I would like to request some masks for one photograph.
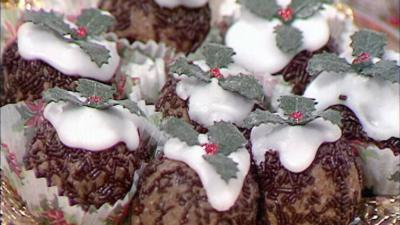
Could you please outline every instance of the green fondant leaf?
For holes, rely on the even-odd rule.
[[[111,86],[103,84],[102,83],[87,79],[80,79],[78,80],[78,84],[77,91],[84,97],[89,97],[96,96],[100,97],[99,99],[99,103],[102,103],[107,102],[112,99],[115,92],[114,88]]]
[[[339,58],[336,54],[330,53],[320,53],[322,54],[317,54],[315,55],[309,60],[307,68],[307,72],[311,75],[313,76],[325,71],[330,72],[338,72],[336,73],[348,72],[352,71],[352,67],[351,66],[345,59],[341,58]]]
[[[175,137],[185,142],[190,146],[199,144],[198,139],[199,132],[198,134],[198,132],[194,130],[192,126],[181,119],[173,117],[170,117],[165,120],[161,127],[161,129],[173,137]]]
[[[110,101],[110,102],[115,104],[116,105],[120,105],[129,110],[130,112],[139,116],[146,117],[146,115],[140,108],[137,103],[132,101],[128,99],[124,99],[126,100]]]
[[[237,173],[239,172],[238,165],[238,164],[231,159],[223,155],[217,154],[215,155],[204,155],[203,158],[209,163],[213,166],[216,171],[226,183],[228,183],[230,179],[238,178],[237,177]]]
[[[86,28],[88,35],[93,36],[99,35],[105,32],[111,27],[114,22],[114,18],[109,14],[103,11],[96,9],[92,8],[90,9],[84,9],[81,14],[78,18],[76,23],[78,26]]]
[[[291,4],[289,5],[293,10],[296,18],[299,18],[304,19],[312,16],[321,9],[323,8],[324,1],[320,0],[292,0]]]
[[[244,127],[249,129],[255,126],[257,126],[265,123],[282,124],[287,123],[287,121],[278,115],[276,114],[274,114],[268,111],[264,111],[259,109],[257,109],[249,115],[244,121]]]
[[[206,61],[207,65],[211,68],[222,68],[227,67],[230,63],[234,62],[233,61],[232,57],[235,53],[232,48],[227,47],[219,44],[209,43],[204,46],[202,51]]]
[[[53,12],[47,12],[43,10],[37,11],[26,10],[24,14],[24,21],[27,22],[31,22],[40,26],[53,32],[60,37],[64,37],[63,36],[68,34],[72,34],[73,32],[69,25],[68,24],[64,22],[63,17]]]
[[[275,0],[241,0],[241,1],[246,8],[251,12],[260,17],[270,20],[275,16],[280,7],[279,6],[276,2]]]
[[[335,110],[329,109],[319,114],[319,116],[326,120],[327,120],[336,125],[340,126],[342,125],[341,120],[342,122],[342,117],[340,112]]]
[[[388,80],[394,83],[395,82],[399,83],[400,81],[400,67],[396,65],[396,63],[397,62],[393,61],[382,60],[377,63],[361,70],[360,74],[368,76],[376,77],[380,77],[386,80]]]
[[[176,73],[179,75],[185,75],[189,77],[194,77],[198,79],[206,82],[210,81],[210,77],[208,73],[204,72],[200,67],[194,64],[189,62],[186,58],[180,57],[182,58],[177,59],[175,63],[172,65],[170,69],[172,73]]]
[[[293,55],[297,54],[303,42],[303,36],[302,32],[298,29],[294,27],[286,25],[280,25],[275,28],[277,46],[285,53],[292,55]]]
[[[253,100],[262,101],[264,97],[264,94],[262,86],[253,76],[244,75],[240,74],[242,75],[234,76],[230,76],[226,78],[219,81],[219,85],[224,89],[233,92],[237,93],[249,99]]]
[[[225,122],[218,122],[209,128],[209,132],[208,135],[210,138],[211,142],[217,144],[218,146],[218,153],[228,156],[231,153],[236,151],[241,147],[243,147],[246,142],[246,140],[240,131],[233,125],[229,123]]]
[[[279,101],[280,101],[279,107],[282,109],[285,116],[288,116],[289,120],[291,123],[291,125],[295,125],[299,124],[300,125],[305,124],[309,122],[315,118],[316,117],[312,114],[316,111],[315,104],[315,100],[311,98],[309,98],[298,96],[281,96]],[[297,120],[293,118],[293,113],[300,113],[303,115],[298,119]]]
[[[46,90],[46,91],[42,93],[43,99],[47,102],[52,102],[52,101],[56,102],[61,101],[65,101],[70,102],[77,105],[84,105],[84,102],[80,101],[78,97],[67,91],[63,89],[57,87]]]
[[[96,63],[98,67],[100,67],[104,64],[107,64],[109,60],[110,56],[110,52],[108,49],[101,45],[92,42],[88,42],[83,40],[78,40],[73,42],[78,45],[79,45],[82,50],[90,57],[91,61],[95,62]]]
[[[352,41],[351,46],[353,49],[353,56],[357,56],[361,54],[362,53],[367,53],[371,55],[371,57],[379,57],[379,58],[383,55],[384,51],[384,47],[387,45],[386,37],[381,33],[369,30],[362,30],[357,32],[351,37]]]

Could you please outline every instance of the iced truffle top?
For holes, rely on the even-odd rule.
[[[26,23],[22,24],[18,31],[18,50],[22,58],[29,60],[42,60],[58,70],[68,76],[72,75],[104,81],[109,81],[117,70],[120,60],[116,47],[116,43],[107,41],[100,38],[100,34],[106,31],[112,23],[114,19],[107,13],[94,9],[85,9],[78,18],[76,24],[64,20],[62,16],[58,15],[53,12],[37,11],[26,11],[24,20]]]
[[[234,57],[235,62],[249,70],[255,73],[275,73],[280,71],[289,63],[296,54],[303,50],[315,51],[326,45],[330,36],[330,32],[327,18],[321,14],[320,10],[323,6],[324,1],[282,0],[277,1],[273,0],[260,1],[254,0],[244,0],[242,6],[242,14],[238,21],[228,30],[226,37],[226,44],[234,49],[237,54]]]
[[[383,55],[386,41],[383,35],[372,31],[364,30],[355,33],[352,37],[352,44],[354,60],[350,63],[334,54],[325,53],[314,56],[310,61],[308,68],[309,73],[313,75],[319,74],[317,78],[309,85],[305,92],[304,96],[315,98],[318,103],[315,107],[319,110],[323,110],[331,105],[340,104],[349,107],[357,116],[365,132],[372,138],[379,141],[388,139],[392,137],[400,137],[400,98],[399,93],[400,67],[393,61],[381,59]]]
[[[78,82],[78,89],[79,93],[72,93],[59,88],[50,89],[44,93],[44,98],[49,104],[45,107],[44,114],[45,119],[49,121],[56,130],[61,142],[65,145],[72,148],[78,148],[93,151],[101,151],[112,147],[121,142],[125,143],[129,150],[135,150],[139,145],[139,127],[142,123],[139,117],[144,115],[137,105],[137,104],[128,100],[116,101],[111,99],[113,93],[111,87],[89,80],[80,79]]]
[[[169,8],[175,8],[181,6],[187,7],[190,8],[198,8],[203,6],[207,4],[208,2],[208,0],[155,0],[155,1],[159,6]]]
[[[167,158],[183,162],[195,171],[198,175],[206,192],[209,203],[215,209],[219,211],[225,211],[230,209],[235,203],[241,192],[246,177],[250,167],[250,155],[245,147],[246,140],[237,128],[228,123],[222,122],[217,123],[209,128],[209,132],[207,135],[203,134],[199,134],[188,124],[177,118],[168,118],[164,124],[163,129],[172,137],[165,143],[164,150],[164,154]]]
[[[254,106],[256,101],[262,101],[263,97],[263,93],[262,86],[251,76],[243,74],[244,70],[231,63],[234,52],[229,48],[215,44],[207,44],[202,51],[206,59],[202,61],[191,62],[184,58],[178,59],[171,69],[179,81],[176,87],[176,92],[179,97],[184,100],[188,100],[188,112],[191,119],[206,127],[213,125],[217,121],[223,121],[241,124],[244,118],[250,113]]]
[[[340,128],[335,124],[340,124],[341,118],[340,113],[336,111],[330,110],[320,113],[315,113],[315,101],[309,98],[292,96],[282,96],[280,99],[280,107],[285,117],[265,111],[257,110],[248,117],[245,121],[245,126],[249,128],[254,127],[251,132],[252,153],[257,164],[262,163],[265,159],[265,152],[270,151],[275,151],[279,152],[279,157],[282,164],[287,170],[294,172],[301,172],[308,168],[312,163],[321,144],[337,141],[342,135]]]

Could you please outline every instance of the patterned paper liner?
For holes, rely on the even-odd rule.
[[[130,200],[136,192],[136,184],[139,178],[141,169],[135,173],[132,188],[123,199],[118,200],[114,205],[106,204],[97,209],[91,206],[87,213],[78,205],[71,206],[67,197],[58,195],[58,189],[56,186],[48,187],[47,182],[45,178],[36,178],[34,170],[25,170],[23,162],[23,158],[35,130],[35,126],[44,119],[42,113],[44,105],[41,101],[34,103],[21,103],[8,105],[1,107],[1,168],[11,185],[26,203],[27,207],[33,215],[41,221],[48,222],[51,224],[64,225],[82,224],[89,225],[104,225],[113,224],[125,215],[120,215],[129,204]],[[157,137],[161,137],[157,128],[145,119],[139,118],[136,123],[143,138],[149,138],[145,135],[151,135],[150,139],[152,144],[156,145],[158,141]],[[145,113],[151,114],[152,108],[145,108],[143,101],[140,105]]]

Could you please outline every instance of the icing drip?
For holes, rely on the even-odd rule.
[[[196,172],[200,178],[207,195],[208,200],[212,207],[219,211],[225,211],[230,209],[235,203],[241,192],[243,184],[250,167],[250,156],[246,149],[242,148],[231,154],[228,157],[238,164],[239,171],[236,179],[230,179],[228,183],[226,183],[209,163],[203,159],[203,155],[207,155],[205,151],[201,146],[188,146],[183,142],[176,138],[172,138],[166,142],[164,149],[164,153],[167,158],[184,162]]]
[[[111,58],[110,56],[108,63],[103,65],[99,68],[80,47],[74,44],[68,43],[58,38],[52,33],[37,26],[32,23],[25,23],[18,29],[18,51],[23,58],[27,60],[41,60],[47,63],[59,71],[66,75],[73,76],[78,76],[95,79],[101,81],[109,81],[114,74],[120,62],[120,58],[117,52],[115,43],[103,40],[103,41],[92,40],[92,42],[103,45],[105,47],[110,51]]]
[[[270,21],[266,20],[255,15],[243,8],[241,17],[228,31],[226,37],[226,44],[234,49],[237,54],[233,57],[235,62],[249,70],[256,73],[275,73],[280,71],[290,62],[294,55],[290,55],[283,52],[279,49],[276,43],[276,34],[273,32],[275,27],[282,24],[277,18]],[[307,19],[297,19],[290,25],[300,30],[303,34],[303,44],[298,51],[306,50],[312,52],[317,50],[326,45],[329,39],[330,34],[328,22],[327,18],[320,13],[316,13],[315,15]]]
[[[207,4],[208,2],[208,0],[155,0],[155,1],[159,6],[169,8],[175,8],[181,6],[182,6],[190,8],[198,8],[203,6]]]
[[[52,102],[47,105],[44,111],[44,116],[53,126],[56,130],[61,142],[67,146],[73,148],[79,148],[92,151],[99,151],[107,149],[121,142],[124,142],[129,150],[135,150],[139,144],[139,135],[137,126],[135,125],[137,121],[137,117],[125,109],[120,106],[115,106],[105,110],[99,110],[92,108],[72,105],[71,103],[59,102],[58,103]]]
[[[336,141],[340,138],[341,134],[340,128],[321,118],[319,118],[303,126],[273,125],[275,124],[263,124],[252,129],[251,134],[252,152],[256,162],[258,165],[264,161],[266,151],[277,151],[282,165],[288,170],[292,172],[301,172],[308,168],[312,163],[321,144],[328,142],[332,142]]]
[[[207,127],[212,125],[218,121],[223,121],[241,124],[242,122],[253,109],[254,103],[251,101],[237,94],[225,90],[219,86],[217,79],[213,78],[211,82],[207,84],[192,80],[193,79],[183,78],[177,85],[176,92],[179,97],[185,100],[189,98],[188,108],[188,112],[191,119]]]
[[[368,136],[376,140],[386,140],[392,137],[400,137],[400,107],[399,84],[377,78],[370,78],[351,73],[341,75],[324,72],[317,77],[309,86],[306,90],[304,96],[307,97],[315,98],[318,103],[316,106],[317,110],[323,110],[332,105],[341,104],[347,106],[355,113]],[[340,100],[339,97],[341,95],[347,96],[346,100]]]

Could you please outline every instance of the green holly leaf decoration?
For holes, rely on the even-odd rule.
[[[269,20],[273,19],[280,7],[279,6],[276,2],[275,0],[241,0],[242,4],[251,12],[258,16],[266,19]]]
[[[282,109],[285,116],[288,116],[289,120],[295,124],[304,124],[315,118],[316,117],[312,114],[316,111],[315,104],[316,104],[315,99],[298,96],[281,96],[279,100],[280,103],[279,106]]]
[[[91,61],[95,62],[98,66],[99,67],[100,67],[104,64],[107,64],[110,57],[110,52],[108,49],[101,45],[91,42],[84,41],[80,40],[79,40],[75,42],[75,43],[80,46],[83,51],[90,57]]]
[[[129,110],[130,112],[139,116],[145,117],[146,115],[140,108],[137,103],[127,99],[123,100],[115,101],[109,101],[115,105],[120,105],[125,108]]]
[[[240,131],[233,125],[229,123],[225,122],[218,122],[209,128],[209,130],[208,135],[210,139],[211,142],[218,145],[218,153],[227,156],[231,153],[236,151],[240,148],[244,146],[246,142],[246,140]]]
[[[290,3],[289,7],[292,8],[296,17],[299,18],[303,19],[308,18],[312,16],[316,13],[323,8],[324,1],[320,0],[292,0],[291,5]]]
[[[78,80],[78,84],[77,91],[84,97],[89,97],[96,96],[100,97],[99,100],[101,102],[106,102],[112,99],[115,92],[114,88],[111,86],[103,84],[102,83],[87,79],[80,79]]]
[[[232,92],[237,93],[249,99],[253,100],[262,101],[264,97],[263,89],[261,84],[252,76],[250,76],[241,74],[237,76],[230,76],[226,78],[219,81],[219,85],[224,89]]]
[[[360,74],[368,76],[376,77],[380,77],[386,80],[390,81],[394,83],[396,82],[399,83],[400,81],[400,67],[396,65],[395,61],[382,60],[377,63],[371,66],[365,68],[361,70]]]
[[[83,105],[84,103],[76,96],[72,94],[72,93],[60,88],[56,87],[47,90],[43,92],[42,96],[45,101],[48,102],[54,102],[65,101],[70,102],[77,105]]]
[[[209,163],[213,166],[216,171],[226,183],[228,183],[230,179],[238,178],[237,177],[237,173],[239,172],[238,165],[238,164],[231,159],[223,155],[217,154],[215,155],[204,155],[203,158]]]
[[[345,59],[341,58],[335,54],[333,53],[328,53],[324,52],[326,53],[317,54],[315,55],[309,60],[307,68],[307,72],[312,76],[316,75],[324,71],[331,72],[341,73],[344,72],[350,72],[352,71],[352,67]]]
[[[194,77],[198,79],[206,82],[210,81],[210,75],[202,70],[200,67],[194,64],[189,62],[186,58],[182,57],[177,59],[175,63],[172,65],[170,69],[172,73],[176,73],[179,75],[185,75],[189,77]]]
[[[382,57],[382,56],[384,52],[384,48],[387,44],[386,37],[381,33],[369,30],[361,30],[352,35],[351,39],[352,39],[351,47],[353,48],[353,56],[357,56],[363,53],[367,53],[372,57]]]
[[[328,110],[323,111],[319,116],[326,120],[330,121],[331,123],[335,125],[342,126],[341,120],[342,122],[342,117],[340,112],[332,109],[328,109]]]
[[[85,27],[88,33],[88,35],[92,36],[96,36],[101,34],[105,32],[111,27],[114,22],[114,18],[109,14],[103,11],[96,9],[92,8],[90,9],[84,9],[81,14],[78,18],[76,24],[81,27]]]
[[[223,68],[228,66],[229,64],[233,62],[233,61],[232,57],[235,53],[232,48],[227,47],[222,45],[213,43],[209,43],[204,46],[202,52],[205,58],[207,65],[211,68]]]
[[[161,129],[165,131],[165,132],[173,137],[175,137],[185,142],[190,146],[197,145],[199,144],[198,139],[198,137],[199,133],[195,130],[194,130],[192,126],[181,119],[173,117],[170,117],[165,120],[161,127]]]
[[[259,109],[257,109],[249,115],[244,121],[243,127],[249,129],[255,126],[258,126],[265,123],[282,124],[287,123],[287,121],[278,115],[276,114],[274,114],[268,111],[264,111]]]
[[[47,12],[43,10],[37,11],[26,10],[24,14],[24,22],[31,22],[40,26],[48,30],[53,32],[60,37],[62,37],[68,34],[72,34],[74,32],[73,31],[68,24],[64,22],[63,17],[53,12]]]
[[[298,53],[301,46],[302,46],[303,42],[303,36],[302,32],[298,29],[294,27],[286,25],[280,25],[275,28],[277,46],[285,53],[292,55],[294,55]]]

